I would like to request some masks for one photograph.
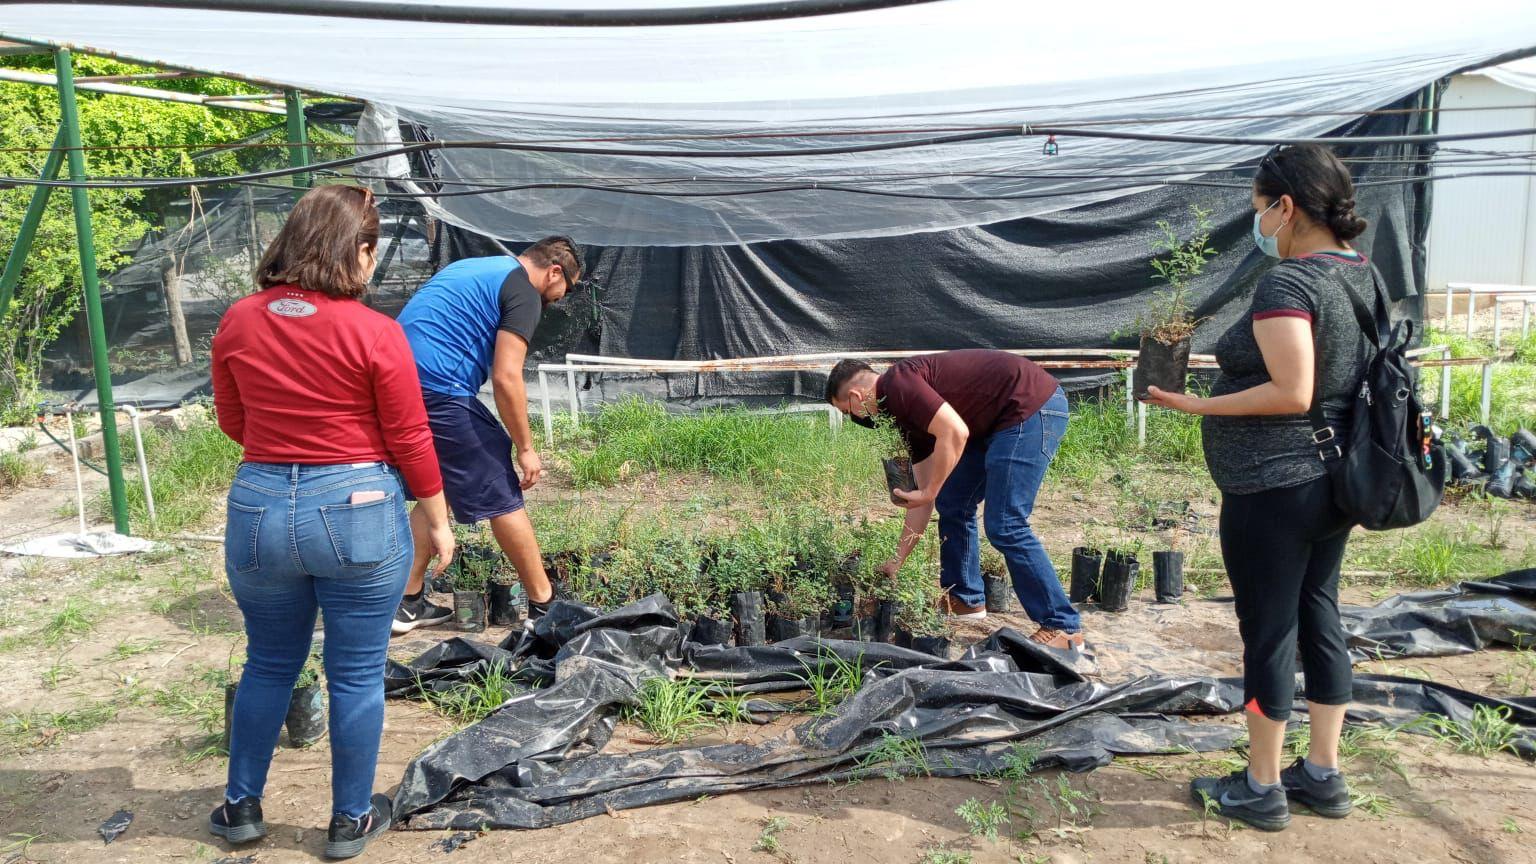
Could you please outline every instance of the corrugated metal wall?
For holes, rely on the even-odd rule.
[[[1438,183],[1434,190],[1428,246],[1428,282],[1430,291],[1442,293],[1447,282],[1536,285],[1536,177],[1500,177],[1492,178],[1451,180]],[[1465,75],[1455,77],[1443,96],[1441,109],[1479,109],[1441,111],[1439,131],[1447,133],[1515,128],[1536,128],[1536,94],[1509,87],[1483,76]],[[1536,136],[1445,145],[1438,158],[1448,162],[1437,170],[1442,173],[1481,169],[1474,164],[1456,165],[1446,161],[1468,158],[1470,150],[1485,153],[1492,151],[1528,154],[1536,150]]]

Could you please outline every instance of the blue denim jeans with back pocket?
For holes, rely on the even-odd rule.
[[[955,599],[972,607],[985,604],[985,587],[980,570],[979,538],[976,523],[977,507],[985,500],[984,525],[988,540],[1005,558],[1017,596],[1029,617],[1038,625],[1076,633],[1081,627],[1078,613],[1071,605],[1050,560],[1029,522],[1040,485],[1065,433],[1069,418],[1067,398],[1060,387],[1038,412],[1021,423],[969,444],[934,503],[939,517],[941,583]]]
[[[392,620],[402,596],[413,552],[400,474],[385,464],[317,465],[243,463],[229,492],[224,564],[232,592],[243,614],[248,645],[234,706],[226,799],[262,798],[268,770],[296,681],[308,657],[318,609],[324,620],[323,659],[330,706],[333,811],[357,819],[369,811],[384,714],[383,676]],[[382,500],[352,505],[351,498],[357,492],[383,492]]]

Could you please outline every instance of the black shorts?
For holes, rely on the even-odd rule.
[[[444,495],[458,523],[470,524],[523,509],[525,502],[512,457],[513,442],[505,429],[478,398],[456,396],[424,391],[423,396],[444,486]]]

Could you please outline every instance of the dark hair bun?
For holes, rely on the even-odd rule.
[[[1360,236],[1368,226],[1368,222],[1355,212],[1356,203],[1354,197],[1334,200],[1330,205],[1327,220],[1328,228],[1341,240],[1348,241]]]

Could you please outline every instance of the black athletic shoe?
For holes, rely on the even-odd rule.
[[[1343,818],[1351,812],[1353,806],[1346,782],[1342,774],[1336,772],[1325,781],[1314,781],[1304,766],[1304,759],[1298,758],[1294,764],[1281,772],[1281,780],[1289,799],[1304,805],[1317,814],[1329,818]]]
[[[224,839],[233,844],[241,844],[264,838],[268,832],[264,822],[260,800],[252,797],[248,797],[234,803],[224,803],[213,810],[209,818],[209,829],[211,833]]]
[[[422,626],[434,626],[452,620],[453,610],[427,602],[424,591],[415,595],[407,595],[402,599],[391,626],[392,634],[403,634]]]
[[[387,795],[377,793],[372,796],[370,813],[355,820],[343,814],[334,814],[330,824],[325,852],[326,857],[333,859],[351,858],[360,854],[368,843],[391,827],[392,802]]]
[[[1191,784],[1192,797],[1196,805],[1203,809],[1210,806],[1213,812],[1225,817],[1238,820],[1265,831],[1280,831],[1289,825],[1290,817],[1286,793],[1283,787],[1273,788],[1263,795],[1255,794],[1247,783],[1247,770],[1239,770],[1225,777],[1213,778],[1197,778]],[[1207,798],[1214,804],[1207,806]]]
[[[538,620],[545,615],[556,598],[553,594],[549,600],[542,602],[535,602],[530,599],[527,604],[527,617],[525,621],[525,629],[532,630]]]

